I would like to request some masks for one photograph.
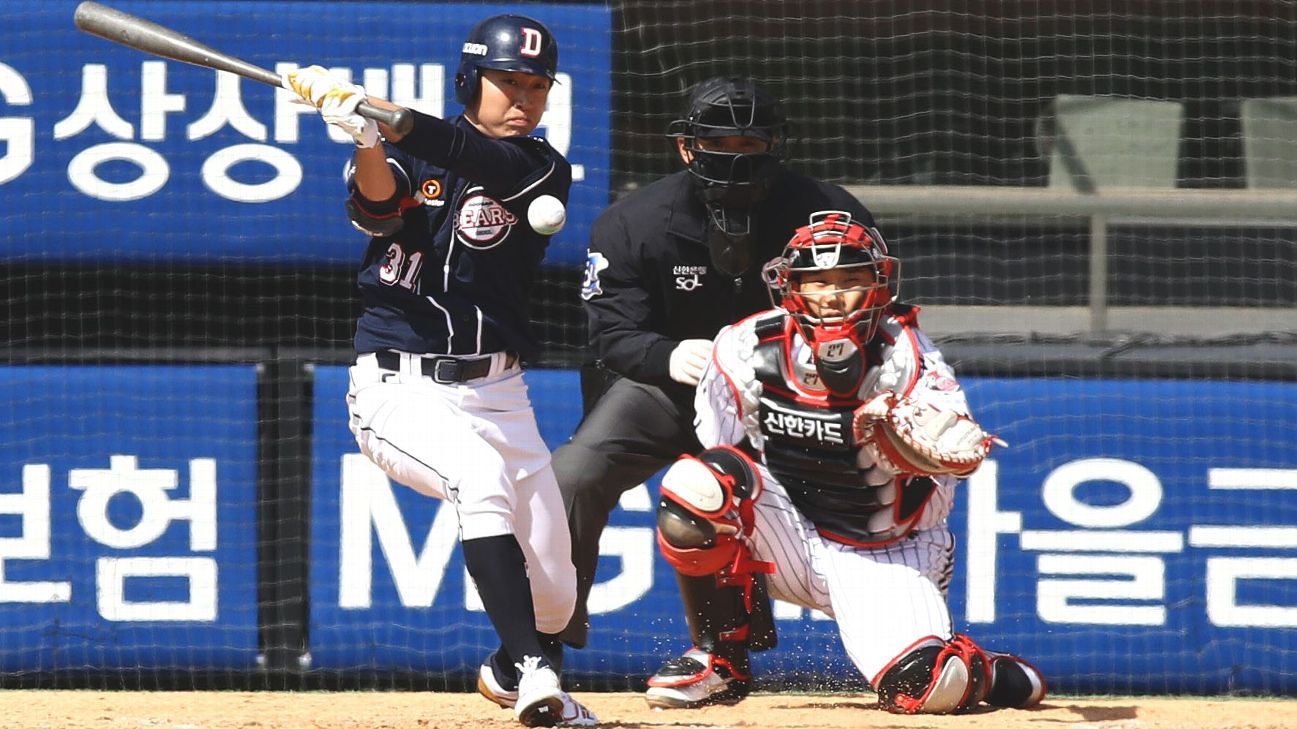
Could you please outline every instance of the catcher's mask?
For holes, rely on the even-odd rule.
[[[875,334],[883,310],[896,299],[899,288],[899,260],[888,255],[886,244],[878,230],[853,221],[849,212],[823,211],[811,214],[809,224],[797,229],[781,255],[762,267],[772,303],[788,312],[811,349],[816,369],[826,387],[842,397],[855,396],[867,368],[863,349]]]
[[[462,47],[461,57],[454,81],[456,99],[466,107],[471,105],[479,93],[481,70],[486,69],[521,72],[548,78],[552,83],[557,81],[558,48],[557,43],[549,29],[539,21],[523,15],[505,14],[490,17],[477,24],[469,33]]]
[[[690,97],[684,117],[668,125],[667,137],[681,140],[691,158],[688,164],[696,192],[709,213],[708,240],[714,264],[731,275],[738,275],[749,267],[748,241],[751,233],[751,211],[756,204],[766,199],[780,171],[787,131],[787,121],[780,104],[748,78],[716,77],[697,84]],[[748,137],[764,142],[765,151],[758,153],[723,151],[704,141],[724,137]]]

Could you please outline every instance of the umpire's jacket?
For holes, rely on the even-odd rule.
[[[753,211],[750,268],[737,278],[718,270],[711,261],[705,234],[708,213],[693,190],[689,171],[680,171],[620,199],[597,218],[593,226],[582,295],[588,314],[591,341],[596,355],[608,369],[641,382],[662,387],[676,399],[693,391],[669,378],[669,356],[683,339],[713,339],[721,328],[771,305],[761,273],[762,264],[781,253],[796,228],[807,225],[811,213],[824,210],[845,210],[864,225],[875,225],[871,215],[856,198],[840,187],[783,170],[768,198]]]

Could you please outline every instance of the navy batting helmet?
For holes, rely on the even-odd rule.
[[[472,103],[478,93],[481,69],[490,69],[521,72],[545,77],[555,82],[558,59],[557,42],[545,24],[527,16],[512,14],[505,14],[490,17],[480,22],[471,30],[462,47],[461,58],[455,78],[455,93],[457,101],[466,106]]]

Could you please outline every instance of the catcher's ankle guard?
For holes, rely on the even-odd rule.
[[[915,714],[947,714],[961,712],[974,707],[986,697],[992,683],[990,663],[985,653],[967,636],[957,635],[948,642],[934,636],[921,640],[884,669],[875,683],[881,708],[894,713]]]
[[[714,704],[733,705],[744,699],[750,691],[751,676],[746,667],[740,668],[732,661],[698,647],[693,647],[683,655],[667,662],[649,679],[646,697],[651,706],[662,708],[696,708]]]

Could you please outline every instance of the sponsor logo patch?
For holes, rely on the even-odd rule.
[[[594,297],[603,293],[599,280],[599,273],[609,267],[609,262],[600,252],[588,252],[581,293],[581,298],[588,301]]]
[[[441,199],[444,191],[444,186],[440,180],[434,179],[427,179],[421,183],[419,191],[418,199],[423,205],[433,207],[440,207],[445,204],[445,200]]]

